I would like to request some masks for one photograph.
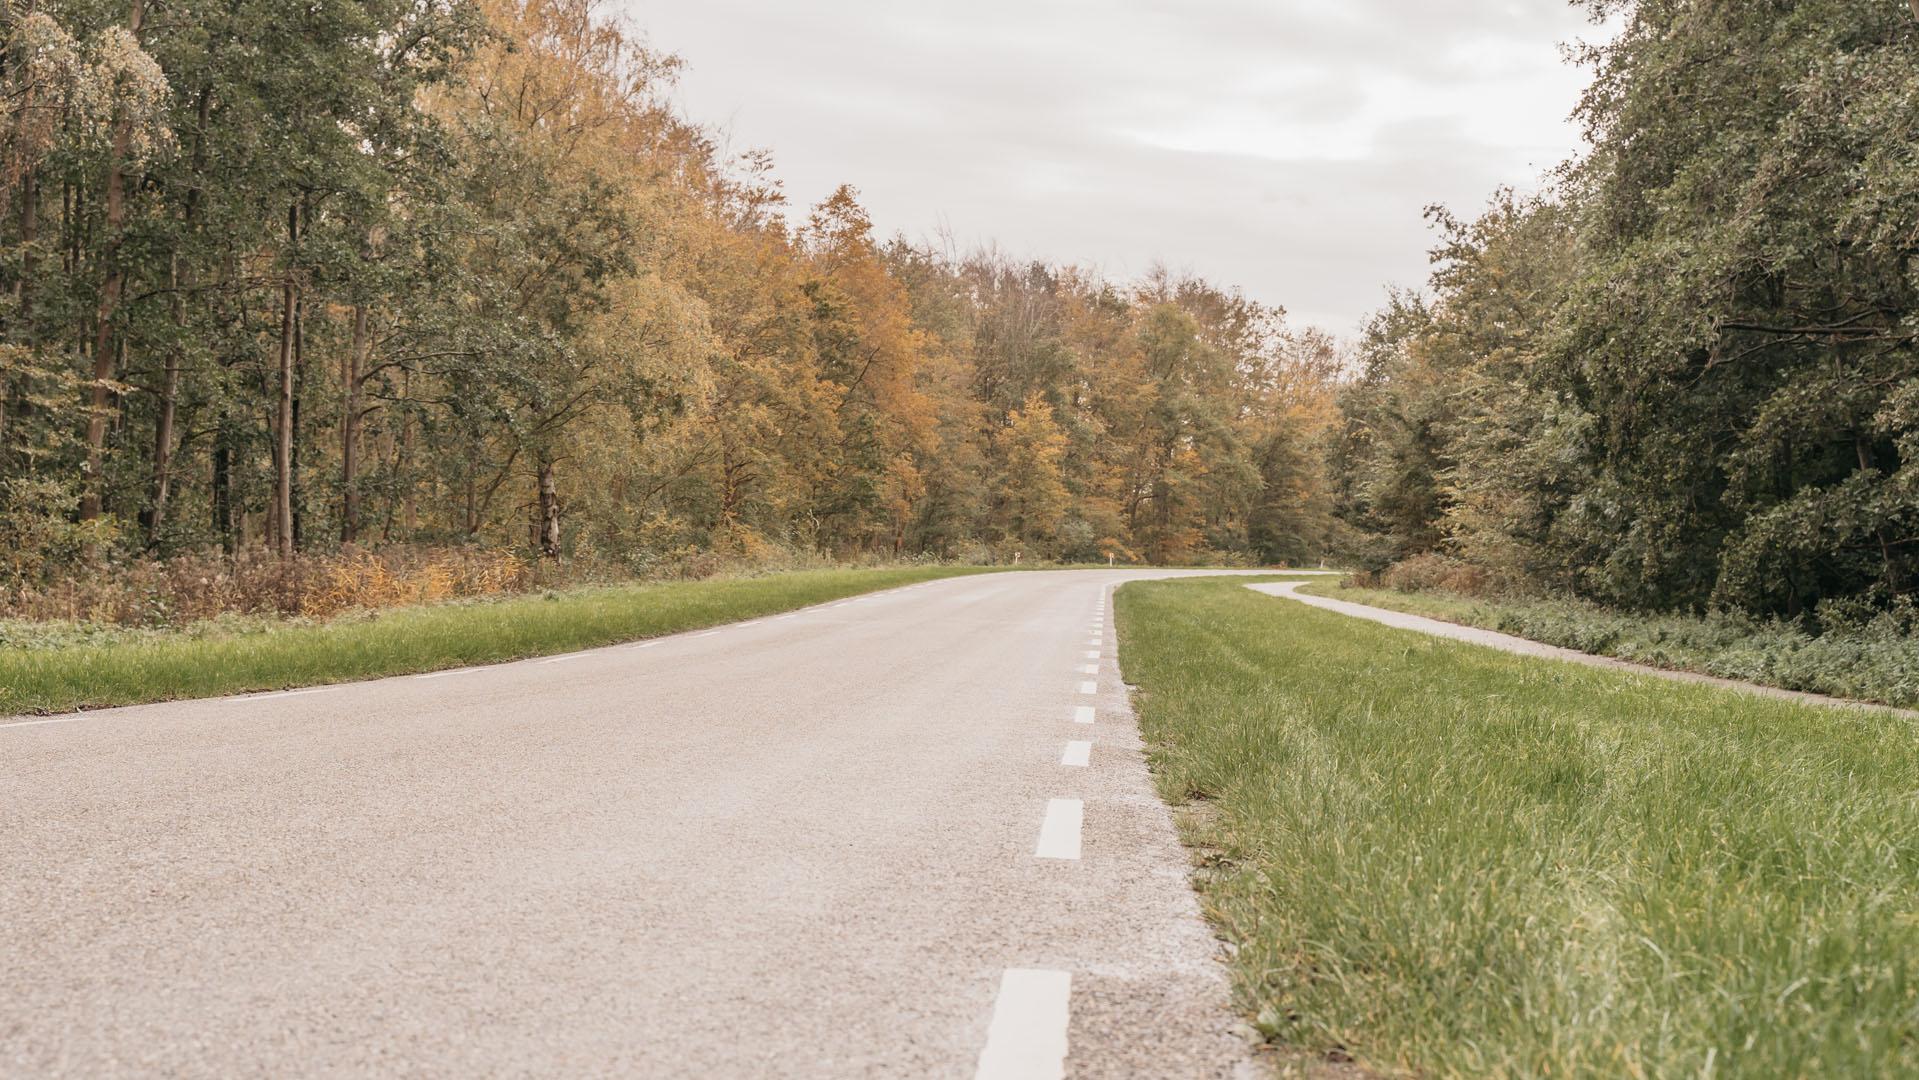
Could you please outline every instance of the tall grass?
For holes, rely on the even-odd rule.
[[[1228,581],[1130,584],[1119,593],[1120,660],[1140,691],[1141,718],[1166,795],[1205,808],[1182,816],[1191,841],[1216,853],[1200,884],[1206,911],[1238,949],[1232,966],[1240,1001],[1272,1039],[1391,1072],[1431,1076],[1919,1076],[1919,762],[1912,723],[1886,713],[1823,709],[1493,652],[1273,600]]]
[[[748,578],[586,589],[535,597],[406,608],[319,624],[253,623],[246,632],[199,634],[150,633],[97,645],[0,649],[0,715],[42,713],[347,681],[569,651],[766,615],[870,591],[982,570],[977,568],[915,567],[887,569],[805,571]]]

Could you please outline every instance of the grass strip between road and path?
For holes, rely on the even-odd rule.
[[[1273,1042],[1299,1053],[1421,1076],[1919,1076],[1919,763],[1913,723],[1889,713],[1816,707],[1504,653],[1387,627],[1255,593],[1241,579],[1130,583],[1117,594],[1120,653],[1161,787],[1202,859],[1196,879],[1207,914],[1236,949],[1230,964],[1239,1001]]]
[[[1861,625],[1814,633],[1788,623],[1725,613],[1713,615],[1635,613],[1567,599],[1466,597],[1442,591],[1415,591],[1358,587],[1343,579],[1320,579],[1299,592],[1485,629],[1578,651],[1671,670],[1691,672],[1783,689],[1905,708],[1919,707],[1919,647],[1909,627],[1888,615]]]
[[[971,567],[908,567],[900,568],[812,570],[717,580],[592,588],[508,599],[396,609],[314,625],[291,625],[232,635],[160,637],[110,645],[0,650],[0,717],[274,690],[367,679],[556,654],[697,629],[778,613],[873,591],[995,569]]]

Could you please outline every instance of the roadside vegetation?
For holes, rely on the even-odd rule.
[[[365,549],[414,564],[460,549],[611,569],[629,580],[671,561],[906,560],[1005,564],[1052,560],[1194,563],[1317,559],[1336,530],[1317,447],[1334,423],[1335,342],[1225,285],[1161,272],[1125,283],[1064,263],[1019,261],[885,236],[848,185],[813,206],[788,205],[770,154],[729,152],[726,135],[685,117],[676,102],[680,61],[600,0],[329,0],[157,6],[137,0],[38,0],[0,12],[0,593],[79,594],[133,562],[200,570],[224,555],[248,574],[270,559],[301,566]]]
[[[880,589],[971,573],[988,572],[988,568],[927,566],[808,571],[638,585],[590,587],[534,595],[355,613],[324,621],[229,617],[170,630],[104,628],[96,624],[0,624],[10,634],[38,635],[0,648],[0,717],[324,684],[566,652],[763,616]]]
[[[1587,639],[1655,658],[1804,688],[1911,701],[1911,650],[1902,644],[1919,575],[1919,402],[1919,163],[1911,153],[1919,78],[1919,5],[1883,0],[1700,4],[1590,0],[1584,5],[1618,30],[1582,55],[1592,79],[1576,113],[1591,144],[1535,197],[1502,191],[1477,218],[1437,211],[1436,270],[1425,293],[1395,296],[1360,338],[1353,379],[1340,389],[1342,432],[1331,447],[1339,515],[1368,538],[1362,564],[1371,569],[1442,553],[1518,594],[1573,597],[1647,619],[1539,606],[1502,614],[1545,640]]]
[[[1197,878],[1206,912],[1236,949],[1231,966],[1240,1003],[1275,1043],[1388,1073],[1428,1076],[1889,1076],[1919,1072],[1919,920],[1919,764],[1912,723],[1889,713],[1813,707],[1504,654],[1260,597],[1238,580],[1130,584],[1118,593],[1119,644],[1160,784],[1203,860]]]
[[[1792,690],[1905,707],[1919,706],[1919,610],[1904,602],[1888,606],[1828,605],[1819,614],[1794,621],[1733,611],[1703,615],[1631,612],[1569,597],[1548,598],[1513,595],[1474,596],[1442,588],[1368,587],[1346,579],[1314,581],[1300,591],[1497,631],[1550,644],[1647,665],[1694,672]]]

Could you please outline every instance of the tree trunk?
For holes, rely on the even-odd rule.
[[[396,471],[402,490],[402,505],[401,524],[403,532],[410,540],[418,531],[418,510],[417,497],[411,471],[415,439],[412,410],[410,406],[410,372],[403,369],[401,379],[402,410],[400,441]]]
[[[234,532],[231,492],[231,467],[230,418],[223,405],[219,416],[212,459],[211,494],[213,527],[220,540],[223,551],[230,556],[237,548]]]
[[[118,256],[125,216],[125,164],[131,136],[130,125],[126,117],[116,116],[106,182],[105,249],[102,254],[107,273],[96,309],[93,348],[92,385],[86,435],[87,443],[86,486],[80,506],[80,517],[87,521],[98,517],[103,509],[102,472],[109,413],[114,396],[111,389],[116,353],[110,334],[124,286],[124,273]],[[137,39],[143,22],[144,0],[131,0],[127,28]]]
[[[357,488],[357,474],[359,454],[359,432],[363,397],[362,374],[364,370],[368,345],[368,315],[364,303],[354,307],[350,347],[343,360],[343,378],[344,402],[342,416],[341,451],[342,473],[342,509],[341,532],[343,544],[355,544],[359,532],[360,494]]]
[[[278,362],[278,400],[274,418],[275,434],[274,454],[275,474],[273,513],[275,550],[282,559],[293,556],[292,473],[294,386],[294,335],[297,293],[292,267],[288,266],[284,277]],[[296,204],[289,209],[288,224],[290,243],[298,238],[298,208]]]
[[[195,280],[191,269],[183,273],[180,268],[180,257],[176,250],[169,262],[169,283],[173,290],[172,313],[179,339],[168,348],[155,431],[152,484],[146,531],[148,547],[154,546],[166,522],[172,476],[173,446],[182,354],[187,328],[185,292]],[[206,161],[204,133],[209,123],[211,88],[204,85],[199,93],[196,111],[197,132],[192,160],[194,183],[187,193],[184,219],[186,236],[194,234],[198,223]]]
[[[560,554],[561,533],[560,526],[560,508],[557,497],[556,469],[553,461],[541,457],[538,472],[538,544],[542,557],[556,560]]]
[[[302,438],[306,368],[304,360],[304,333],[305,299],[303,290],[296,290],[293,324],[293,375],[294,391],[291,414],[290,497],[292,541],[295,551],[306,548],[305,520],[306,516],[306,494],[301,466]]]
[[[30,341],[33,294],[27,285],[37,275],[37,258],[35,252],[37,237],[37,213],[39,197],[36,170],[28,167],[21,176],[20,241],[22,253],[21,273],[13,285],[17,321],[22,337]],[[5,467],[13,379],[10,371],[0,369],[0,469]]]
[[[180,369],[181,344],[177,341],[167,349],[155,423],[152,483],[149,507],[146,516],[146,540],[149,548],[155,545],[164,526],[170,493],[171,469]],[[177,289],[179,281],[177,253],[173,258],[170,278],[176,289],[173,300],[175,323],[184,338],[185,318],[185,303]]]

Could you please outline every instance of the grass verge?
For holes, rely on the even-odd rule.
[[[1127,584],[1118,596],[1121,655],[1165,796],[1198,808],[1180,815],[1189,842],[1210,855],[1197,880],[1208,916],[1237,948],[1232,967],[1238,999],[1275,1042],[1385,1072],[1434,1076],[1877,1076],[1919,1074],[1919,771],[1912,724],[1888,714],[1826,709],[1495,652],[1287,603],[1220,580]]]
[[[804,571],[746,578],[589,589],[532,597],[399,609],[316,625],[267,626],[236,634],[152,635],[117,644],[0,650],[0,716],[46,713],[351,681],[566,652],[738,621],[915,582],[987,571],[968,567],[901,568]]]
[[[1843,698],[1906,707],[1919,706],[1919,639],[1909,614],[1889,613],[1843,621],[1816,634],[1794,624],[1722,613],[1706,616],[1637,614],[1566,599],[1479,599],[1437,591],[1410,592],[1356,587],[1324,579],[1300,591],[1502,632],[1554,645],[1643,664]]]

